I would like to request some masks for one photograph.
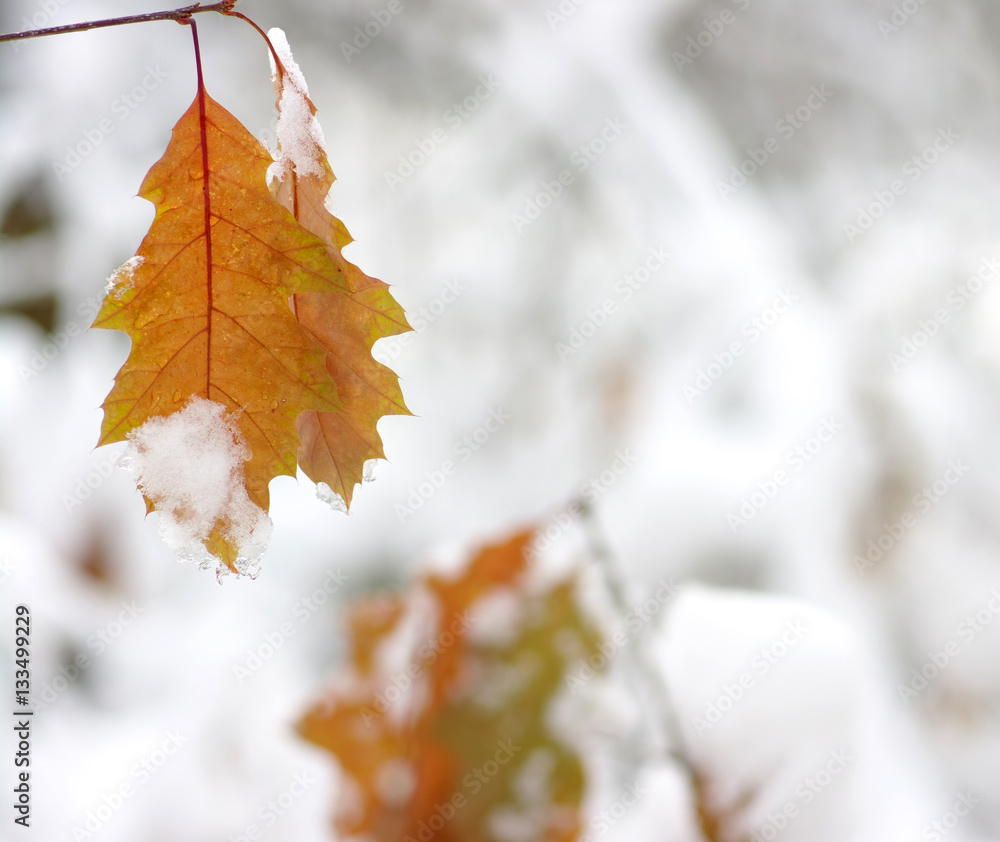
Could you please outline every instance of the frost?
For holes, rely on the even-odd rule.
[[[363,482],[367,483],[375,481],[375,469],[378,460],[374,459],[366,461],[363,466]]]
[[[308,87],[299,67],[293,57],[284,32],[279,28],[271,28],[268,35],[286,72],[280,79],[273,55],[270,55],[273,82],[278,93],[278,118],[276,130],[279,147],[271,152],[276,162],[268,169],[267,176],[269,183],[274,177],[281,181],[293,166],[297,177],[315,176],[322,177],[324,169],[319,157],[325,154],[325,140],[320,126],[314,115],[314,108],[308,97]]]
[[[317,497],[321,500],[329,505],[336,511],[346,514],[348,513],[347,505],[341,496],[332,490],[328,484],[324,482],[318,482],[316,488]]]
[[[137,254],[121,265],[107,280],[106,295],[114,294],[116,299],[120,299],[126,290],[133,289],[135,272],[144,262],[144,257]]]
[[[184,408],[168,416],[154,417],[128,435],[129,445],[120,463],[135,473],[137,485],[155,505],[160,514],[160,534],[181,561],[196,561],[205,570],[218,562],[208,552],[204,544],[217,524],[223,536],[239,547],[239,557],[235,564],[240,574],[255,577],[271,535],[272,523],[266,512],[250,500],[245,485],[243,463],[250,458],[250,451],[234,420],[223,405],[193,395]],[[219,564],[219,574],[227,568]]]

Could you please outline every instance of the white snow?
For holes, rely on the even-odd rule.
[[[144,257],[135,255],[120,266],[108,277],[105,291],[107,296],[112,294],[120,300],[125,291],[133,288],[135,271],[144,263]]]
[[[861,678],[851,674],[858,757],[806,810],[794,789],[819,770],[818,743],[832,719],[798,668],[805,660],[838,671],[849,661],[818,650],[829,626],[818,625],[695,744],[718,777],[740,784],[771,739],[785,750],[798,737],[813,756],[775,772],[750,827],[791,801],[804,809],[772,842],[795,842],[837,802],[859,820],[856,834],[824,826],[808,842],[905,842],[926,837],[962,790],[984,799],[946,842],[1000,840],[1000,623],[993,622],[907,706],[896,692],[1000,586],[1000,479],[996,419],[1000,410],[1000,276],[994,277],[898,372],[887,359],[1000,249],[999,171],[989,111],[974,106],[1000,79],[981,4],[928,4],[886,41],[873,3],[754,3],[682,73],[671,56],[705,27],[691,2],[586,3],[554,28],[538,4],[454,4],[446,33],[409,9],[348,64],[330,25],[347,37],[372,18],[361,8],[330,23],[330,5],[308,0],[280,9],[312,78],[309,89],[345,171],[336,202],[362,229],[353,259],[390,284],[405,310],[436,315],[427,332],[380,341],[416,416],[379,422],[389,458],[349,518],[337,516],[290,476],[271,483],[274,535],[261,579],[221,589],[172,557],[142,512],[131,477],[103,471],[109,448],[93,451],[109,379],[122,363],[127,339],[110,331],[88,331],[109,273],[146,234],[153,206],[133,196],[192,93],[159,27],[113,28],[0,49],[5,84],[0,92],[0,209],[31,173],[48,174],[62,229],[0,242],[3,301],[53,289],[61,301],[54,336],[9,310],[0,315],[0,567],[0,616],[28,603],[34,614],[33,693],[61,690],[46,711],[37,749],[61,760],[42,765],[36,797],[66,809],[37,811],[39,839],[67,839],[129,776],[142,742],[176,726],[191,740],[99,832],[100,842],[132,842],[156,827],[169,839],[239,839],[303,768],[319,782],[258,838],[328,842],[333,805],[359,801],[329,754],[301,741],[290,726],[343,669],[345,603],[370,587],[410,583],[429,558],[455,572],[481,543],[538,520],[555,535],[533,570],[588,558],[580,528],[560,529],[565,502],[585,488],[636,600],[661,577],[794,595],[843,617],[860,646]],[[600,701],[597,677],[552,714],[567,738],[586,736],[603,749],[589,760],[585,828],[595,839],[601,811],[621,812],[624,788],[654,771],[663,779],[598,840],[700,841],[684,776],[665,761],[650,771],[643,741],[658,733],[623,657],[615,657]],[[756,650],[722,614],[731,592],[677,603],[668,643],[677,705],[705,709]],[[863,578],[851,557],[914,509],[911,499],[959,455],[974,468]],[[950,122],[964,136],[862,235],[849,242],[843,228]],[[813,433],[826,413],[846,427],[734,536],[726,520]],[[218,42],[212,95],[259,127],[269,123],[240,64],[243,38]],[[171,74],[121,125],[107,103],[158,64]],[[824,82],[837,94],[786,142],[774,124]],[[466,462],[453,450],[503,400],[515,417]],[[770,136],[781,148],[727,203],[717,187]],[[618,310],[565,362],[552,351],[608,297]],[[656,245],[676,257],[625,301],[614,288]],[[438,127],[448,141],[392,191],[383,177]],[[801,299],[751,346],[741,328],[772,302],[779,287]],[[568,167],[575,181],[519,234],[510,220]],[[395,509],[448,459],[458,470],[403,524]],[[570,157],[620,115],[626,131],[581,174]],[[692,403],[682,390],[739,340],[745,353]],[[66,174],[52,172],[100,121],[108,116],[117,128]],[[124,598],[146,610],[98,658],[87,639],[118,624]],[[80,575],[79,562],[95,536],[107,543],[110,582]],[[242,685],[234,676],[287,622],[295,633]],[[605,486],[617,447],[632,447],[640,462]],[[491,72],[504,85],[472,111],[462,104]],[[446,276],[471,287],[438,318]],[[341,567],[351,586],[313,599],[320,582]],[[69,651],[91,656],[91,667],[64,684]],[[765,696],[774,701],[775,729],[761,728]],[[717,621],[727,634],[695,638]],[[456,102],[468,119],[443,119]]]
[[[293,57],[284,31],[279,28],[273,28],[267,33],[286,72],[280,76],[273,57],[269,51],[272,73],[272,80],[278,93],[277,149],[270,151],[276,162],[269,169],[267,175],[269,183],[273,177],[283,181],[291,165],[297,177],[322,176],[323,170],[318,155],[325,155],[325,139],[308,97],[308,87],[301,71]]]
[[[916,838],[920,829],[918,803],[920,759],[908,754],[884,695],[877,690],[855,634],[841,618],[813,604],[780,596],[694,586],[684,589],[673,607],[657,648],[681,734],[682,751],[709,782],[708,793],[716,812],[733,816],[734,828],[746,837],[771,838],[778,812],[791,817],[780,830],[783,842],[861,838],[865,822],[884,822],[898,831],[880,838]],[[874,800],[861,794],[877,790]]]
[[[335,511],[347,514],[348,510],[347,504],[339,494],[333,491],[331,487],[326,483],[322,481],[316,484],[316,494],[319,499],[326,503]]]
[[[193,395],[184,408],[168,416],[154,417],[128,435],[129,445],[121,463],[134,472],[138,486],[155,504],[160,516],[160,534],[181,561],[198,561],[203,568],[216,565],[217,560],[206,552],[205,543],[216,524],[223,522],[222,534],[239,546],[240,556],[236,564],[241,573],[254,577],[270,538],[272,523],[266,512],[251,501],[246,490],[243,463],[250,458],[250,451],[232,415],[221,404]],[[217,569],[220,574],[227,568],[220,564]]]

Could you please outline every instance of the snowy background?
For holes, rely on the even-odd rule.
[[[375,347],[398,373],[413,417],[381,422],[387,453],[345,517],[319,501],[309,480],[272,482],[274,536],[257,581],[226,581],[173,561],[128,474],[113,467],[121,446],[95,449],[103,400],[129,348],[125,335],[87,331],[109,274],[133,254],[152,218],[152,206],[134,195],[195,91],[189,31],[167,22],[0,45],[0,604],[3,693],[10,689],[14,605],[32,606],[35,721],[34,827],[11,826],[11,732],[2,737],[2,838],[68,840],[102,804],[120,804],[91,838],[134,842],[239,840],[255,824],[262,840],[328,840],[337,780],[330,757],[297,739],[291,726],[342,662],[344,604],[380,586],[401,586],[428,563],[453,564],[473,548],[530,522],[547,523],[572,497],[587,496],[638,601],[669,577],[682,586],[650,630],[650,652],[668,683],[687,757],[706,777],[705,797],[745,840],[1000,840],[1000,447],[1000,118],[1000,10],[991,2],[584,0],[399,0],[399,12],[366,46],[343,49],[388,3],[244,0],[238,7],[264,27],[283,27],[316,101],[335,173],[334,206],[356,239],[346,256],[391,285],[418,332]],[[675,763],[615,755],[643,728],[629,696],[607,683],[576,716],[594,718],[587,823],[594,839],[700,840],[689,779]],[[264,43],[239,20],[199,16],[208,91],[263,140],[273,137],[273,95]],[[2,0],[2,32],[161,8],[141,1]],[[285,623],[294,634],[255,669],[248,657]],[[650,792],[624,810],[621,795],[637,780]],[[458,468],[439,488],[425,484],[450,459]],[[322,604],[311,595],[332,580],[347,582]],[[580,542],[568,534],[552,550],[571,554]],[[606,809],[613,825],[589,824]]]

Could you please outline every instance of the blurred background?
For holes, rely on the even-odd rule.
[[[196,91],[189,31],[165,22],[0,45],[0,594],[5,629],[18,602],[33,608],[35,823],[29,832],[12,827],[8,798],[0,810],[4,838],[75,839],[90,813],[171,739],[176,750],[92,836],[110,840],[236,840],[256,823],[263,839],[329,840],[337,780],[331,758],[296,737],[291,726],[344,659],[343,606],[377,587],[401,587],[429,563],[453,565],[477,546],[531,522],[546,525],[573,498],[586,496],[636,599],[671,577],[683,590],[651,634],[694,762],[711,780],[717,810],[748,809],[739,839],[826,840],[1000,839],[1000,462],[1000,121],[991,99],[1000,94],[1000,11],[991,2],[686,0],[409,0],[345,3],[245,0],[237,7],[264,27],[281,26],[309,83],[336,175],[331,204],[356,239],[346,256],[392,286],[416,333],[376,344],[375,356],[396,370],[413,417],[380,422],[386,453],[345,517],[317,498],[307,478],[272,482],[274,537],[257,581],[224,581],[173,560],[128,473],[115,467],[120,445],[95,450],[104,398],[129,349],[127,336],[88,330],[110,273],[133,254],[152,220],[152,206],[134,195]],[[616,741],[640,728],[611,690],[589,710],[609,731],[590,755],[589,818],[640,774],[656,792],[598,834],[610,839],[698,840],[697,801],[677,765],[614,761]],[[274,99],[264,42],[239,20],[198,17],[208,91],[264,142],[274,141]],[[810,617],[806,644],[717,730],[695,724],[787,617]],[[157,10],[146,0],[2,0],[0,32]],[[847,746],[852,763],[809,807],[797,790],[829,752]],[[296,634],[248,677],[236,670],[283,622]],[[313,783],[266,827],[258,812],[305,774]],[[302,601],[337,574],[347,583],[322,605]],[[12,686],[12,633],[3,633],[4,688]],[[548,549],[572,557],[580,543],[569,533]],[[783,825],[772,816],[789,803],[802,813]],[[5,736],[1,782],[14,780]],[[431,481],[449,459],[457,468],[440,486]]]

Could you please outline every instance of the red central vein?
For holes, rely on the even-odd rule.
[[[196,23],[190,18],[188,22],[192,28],[197,71],[200,137],[203,174],[203,191],[206,252],[207,319],[206,398],[210,400],[212,327],[211,322],[213,306],[213,278],[211,218],[211,201],[209,185],[209,161],[207,133],[206,99],[207,95],[204,84],[199,42]]]

